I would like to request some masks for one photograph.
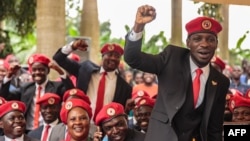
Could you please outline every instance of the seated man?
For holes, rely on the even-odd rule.
[[[10,141],[14,140],[19,141],[40,141],[36,139],[30,137],[25,134],[26,121],[24,117],[24,113],[26,109],[26,107],[24,103],[19,101],[9,101],[0,106],[0,124],[2,129],[3,127],[4,136],[0,136],[0,140],[3,141]]]
[[[250,99],[245,97],[240,94],[236,94],[238,93],[234,94],[231,98],[229,102],[229,107],[232,113],[232,121],[235,122],[242,122],[249,121],[250,123]]]
[[[128,126],[128,122],[127,115],[124,110],[124,107],[120,104],[115,102],[111,102],[111,103],[104,106],[97,115],[96,119],[95,120],[95,124],[100,127],[97,128],[101,130],[95,132],[94,135],[94,140],[99,140],[104,137],[102,136],[107,134],[108,140],[113,141],[113,140],[120,141],[133,141],[131,140],[138,141],[144,141],[145,134],[142,133],[134,129],[130,129]]]
[[[155,103],[155,99],[153,99],[149,97],[142,97],[138,102],[137,100],[134,110],[134,116],[136,120],[136,124],[135,129],[137,129],[137,130],[142,132],[145,133],[147,132],[147,130],[149,123],[149,119],[153,108]]]

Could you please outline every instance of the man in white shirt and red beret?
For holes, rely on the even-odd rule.
[[[40,105],[40,110],[42,117],[44,121],[43,125],[42,125],[37,128],[33,130],[28,133],[29,136],[37,139],[41,139],[41,141],[49,141],[49,138],[52,130],[56,125],[60,123],[60,117],[59,115],[61,107],[61,97],[54,93],[47,93],[40,97],[36,103]]]
[[[96,115],[102,106],[111,102],[117,102],[121,104],[125,107],[127,99],[131,99],[132,88],[121,76],[118,67],[120,63],[121,58],[123,54],[123,49],[119,44],[110,43],[104,44],[100,51],[101,55],[101,64],[96,64],[88,60],[81,63],[75,62],[77,61],[70,60],[67,56],[75,50],[86,51],[88,46],[85,40],[76,40],[66,45],[61,48],[54,54],[53,59],[63,68],[68,72],[73,75],[77,77],[76,87],[83,91],[89,96],[94,114],[93,120],[96,116]],[[101,78],[105,78],[105,86],[99,84]],[[99,86],[103,86],[102,93],[99,92]],[[91,128],[90,135],[95,131],[95,128]],[[91,122],[93,126],[94,125],[92,120]]]
[[[12,100],[5,103],[0,106],[0,124],[2,129],[3,127],[4,136],[0,136],[0,141],[40,141],[38,140],[30,137],[25,134],[26,122],[24,115],[25,111],[26,111],[26,107],[24,103],[19,101]]]
[[[20,67],[18,66],[11,66],[7,74],[4,79],[4,83],[0,91],[0,96],[4,97],[7,100],[19,100],[25,103],[27,108],[26,112],[25,113],[25,118],[27,122],[26,127],[27,132],[36,128],[43,124],[43,119],[39,112],[40,112],[40,106],[36,103],[38,99],[48,92],[54,93],[61,97],[62,98],[65,91],[73,87],[72,81],[68,78],[64,72],[60,67],[55,65],[51,66],[51,60],[46,55],[42,54],[33,54],[28,60],[29,69],[31,72],[33,82],[28,82],[21,85],[19,89],[13,92],[9,92],[10,83],[12,78]],[[62,82],[53,81],[49,80],[48,76],[51,68],[52,68],[59,73],[59,74],[62,78]]]
[[[163,51],[158,54],[149,54],[141,51],[144,30],[145,26],[156,18],[156,9],[149,5],[143,5],[138,8],[133,28],[126,36],[126,41],[124,51],[124,58],[126,63],[131,67],[146,72],[156,74],[158,79],[158,92],[155,105],[152,111],[147,132],[146,134],[145,141],[163,141],[167,140],[172,141],[189,141],[193,140],[198,141],[222,141],[223,121],[225,105],[225,98],[228,91],[229,83],[229,79],[221,73],[211,66],[210,62],[214,55],[218,45],[218,39],[217,35],[222,29],[221,24],[213,18],[205,17],[197,17],[188,22],[185,26],[187,33],[186,44],[187,48],[172,45],[168,45]]]

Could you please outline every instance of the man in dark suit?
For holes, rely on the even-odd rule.
[[[54,60],[63,68],[68,72],[73,75],[77,77],[77,82],[76,87],[80,89],[86,93],[89,97],[91,102],[91,106],[94,112],[96,113],[96,107],[104,105],[109,103],[113,101],[121,104],[125,107],[127,99],[131,98],[132,87],[123,79],[119,73],[118,68],[120,61],[121,57],[123,54],[123,50],[120,45],[114,44],[106,44],[101,48],[102,60],[101,65],[97,65],[92,62],[88,60],[83,62],[79,64],[79,63],[68,58],[67,56],[76,49],[84,51],[86,50],[88,46],[84,40],[75,40],[69,44],[59,49],[53,57]],[[105,78],[106,80],[104,93],[104,97],[102,98],[103,104],[99,105],[100,103],[98,98],[99,96],[98,91],[99,81],[104,73],[107,74]],[[94,132],[95,128],[91,128],[90,134]],[[94,119],[95,117],[96,114],[94,114]],[[93,125],[93,121],[92,122]]]
[[[26,121],[24,117],[24,113],[26,109],[26,107],[24,103],[19,101],[17,101],[11,100],[13,101],[9,101],[0,106],[0,124],[2,129],[3,127],[4,135],[5,136],[0,136],[0,141],[10,141],[14,140],[19,141],[39,141],[39,140],[32,138],[26,135],[25,132]]]
[[[109,141],[144,141],[145,135],[145,134],[141,132],[134,129],[129,128],[128,123],[128,118],[126,113],[125,112],[124,108],[121,104],[114,102],[112,102],[102,107],[95,120],[95,124],[98,126],[97,131],[96,131],[94,136],[94,140],[98,140],[100,141],[103,137],[105,134],[106,136],[105,137],[107,137]]]
[[[51,132],[54,127],[60,123],[59,112],[60,114],[61,105],[60,98],[57,94],[51,93],[47,93],[39,99],[36,103],[40,105],[41,109],[41,114],[44,121],[44,124],[33,130],[28,133],[29,136],[37,139],[41,139],[41,141],[49,141],[49,139]]]
[[[125,60],[131,67],[147,72],[153,73],[158,76],[159,87],[157,99],[150,119],[148,129],[146,134],[145,141],[150,141],[154,140],[161,141],[189,141],[193,140],[198,141],[222,141],[223,121],[223,117],[225,106],[225,98],[229,85],[229,81],[226,77],[211,66],[210,62],[216,51],[218,43],[217,35],[222,29],[221,25],[218,22],[211,18],[205,17],[199,17],[192,20],[186,24],[186,29],[188,33],[186,44],[188,49],[172,45],[168,45],[162,52],[156,55],[147,54],[141,51],[143,31],[146,24],[154,20],[156,16],[156,12],[153,6],[145,5],[138,8],[135,21],[135,24],[131,32],[127,34],[126,39],[125,52],[124,56]]]
[[[35,54],[29,58],[28,62],[33,80],[33,82],[26,83],[21,86],[20,88],[15,91],[10,92],[9,89],[11,81],[10,81],[15,74],[15,72],[21,67],[19,66],[10,66],[10,69],[9,69],[7,74],[4,79],[4,83],[0,92],[0,96],[4,97],[7,100],[20,100],[26,104],[27,109],[25,114],[25,118],[27,123],[26,126],[27,131],[33,130],[43,123],[43,120],[41,116],[40,117],[39,109],[34,108],[37,107],[36,102],[39,97],[44,95],[46,92],[50,92],[58,94],[61,98],[62,98],[65,91],[66,90],[73,87],[73,85],[71,81],[68,77],[66,77],[60,82],[52,81],[48,79],[48,75],[51,67],[55,70],[63,77],[64,73],[59,67],[60,66],[52,65],[50,59],[46,56],[42,54]],[[36,112],[38,116],[36,126],[34,123],[35,119],[35,114]],[[40,87],[40,92],[39,90]]]

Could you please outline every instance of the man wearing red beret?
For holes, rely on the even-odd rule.
[[[96,132],[94,136],[94,140],[103,138],[102,134],[103,135],[107,135],[109,141],[144,141],[144,139],[145,135],[142,133],[134,129],[130,129],[128,126],[128,122],[127,115],[124,110],[123,106],[121,104],[114,102],[112,102],[102,107],[95,120],[95,124],[101,128],[101,130]]]
[[[241,121],[245,122],[247,122],[245,121],[250,122],[250,99],[243,96],[244,95],[238,94],[233,95],[230,99],[229,104],[229,109],[231,110],[232,114],[232,121],[235,122],[243,122]]]
[[[76,87],[80,89],[86,93],[89,97],[92,104],[91,104],[94,114],[94,119],[97,113],[103,105],[107,104],[113,101],[117,102],[125,106],[127,99],[131,98],[132,87],[122,78],[118,70],[119,63],[123,54],[123,50],[121,46],[117,44],[109,43],[105,44],[100,51],[102,58],[101,65],[97,65],[89,60],[87,60],[81,63],[68,59],[68,55],[77,49],[79,50],[86,51],[88,46],[85,40],[75,40],[59,49],[55,54],[53,58],[58,64],[68,72],[73,75],[77,77],[77,82]],[[105,85],[99,85],[100,80],[105,80]],[[95,129],[92,128],[90,133],[93,133]],[[103,89],[99,89],[99,86],[102,86]],[[92,123],[93,125],[93,120]]]
[[[29,136],[37,139],[41,139],[41,141],[49,141],[50,134],[52,130],[56,125],[60,123],[59,112],[60,114],[61,104],[61,98],[57,94],[51,93],[46,93],[41,97],[40,97],[36,103],[40,105],[41,113],[42,117],[44,121],[43,125],[42,125],[37,128],[33,130],[28,133]]]
[[[14,101],[9,101],[0,106],[0,124],[2,129],[3,127],[4,135],[5,136],[0,136],[0,141],[40,141],[38,140],[30,137],[25,134],[26,122],[24,115],[25,111],[26,111],[26,107],[24,103],[19,101],[16,101],[12,100]]]
[[[63,78],[63,82],[58,82],[49,80],[48,76],[51,68],[58,72],[60,76],[64,76],[64,72],[60,67],[55,65],[51,65],[51,61],[50,60],[46,55],[40,54],[34,54],[29,58],[28,63],[28,64],[30,68],[33,81],[33,82],[24,83],[24,84],[19,87],[21,88],[13,92],[9,91],[10,83],[11,78],[14,76],[19,67],[13,66],[8,72],[4,79],[4,83],[0,91],[0,96],[4,97],[7,100],[19,100],[25,103],[27,107],[27,111],[25,113],[25,117],[27,122],[26,126],[27,132],[36,128],[41,125],[42,125],[43,121],[43,119],[39,112],[40,112],[40,106],[36,103],[38,99],[46,93],[49,92],[54,93],[58,95],[62,98],[65,91],[66,90],[73,87],[72,81],[67,77]]]
[[[158,93],[155,105],[152,111],[147,132],[146,134],[145,141],[163,141],[167,140],[172,141],[189,141],[193,140],[198,141],[222,141],[224,111],[225,107],[225,98],[228,91],[229,83],[229,79],[221,73],[211,66],[210,62],[216,51],[218,43],[217,35],[222,29],[220,23],[213,19],[208,17],[198,17],[188,22],[185,27],[188,34],[186,41],[187,48],[169,45],[160,53],[156,55],[147,54],[141,51],[144,29],[145,25],[153,21],[156,17],[156,12],[155,8],[149,5],[143,5],[138,8],[134,26],[130,32],[126,36],[126,40],[124,52],[124,58],[127,64],[134,68],[141,70],[141,71],[156,74],[158,79]]]

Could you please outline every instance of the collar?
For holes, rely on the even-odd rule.
[[[195,75],[195,70],[199,68],[193,61],[190,55],[189,59],[190,61],[190,67],[192,76],[194,73]],[[208,76],[210,70],[209,65],[208,63],[205,67],[199,69],[202,69],[203,73],[201,73],[207,76]]]
[[[45,87],[48,82],[48,78],[47,78],[44,83],[43,83],[40,85],[36,83],[35,86],[36,84],[36,88],[38,88],[38,86],[42,86],[42,88],[46,88]]]
[[[44,127],[46,127],[46,125],[50,125],[51,128],[52,126],[52,128],[58,124],[59,123],[59,119],[56,119],[56,120],[48,124],[44,123]]]
[[[24,141],[24,134],[21,134],[23,135],[17,138],[14,139],[17,141]],[[5,140],[6,141],[11,141],[14,140],[6,136],[4,136]]]

